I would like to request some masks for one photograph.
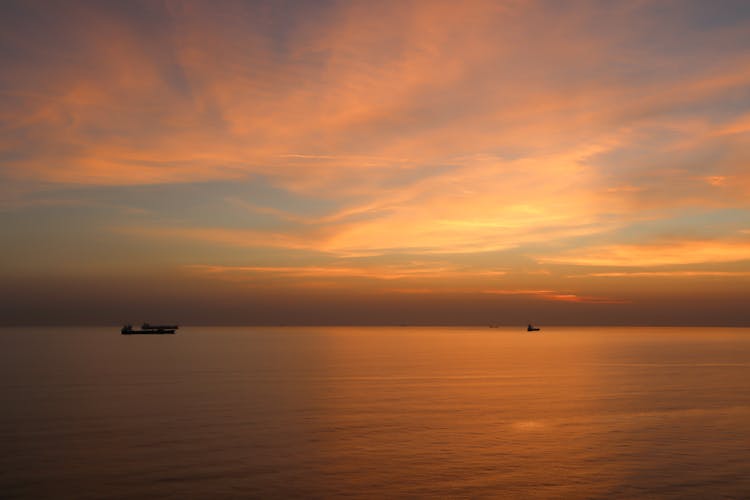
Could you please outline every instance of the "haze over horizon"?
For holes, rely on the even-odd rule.
[[[561,2],[512,0],[488,2],[137,2],[2,2],[0,13],[0,325],[103,324],[144,321],[196,324],[589,324],[750,325],[750,3],[742,1]]]

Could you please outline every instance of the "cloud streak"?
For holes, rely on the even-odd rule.
[[[502,270],[478,270],[462,269],[449,265],[440,266],[410,263],[412,264],[381,266],[351,266],[347,267],[337,266],[236,266],[194,265],[186,266],[189,271],[231,280],[248,280],[260,275],[293,278],[364,278],[389,281],[409,279],[448,280],[458,277],[472,277],[494,278],[508,274]]]
[[[694,241],[687,240],[668,243],[659,243],[643,245],[616,245],[588,248],[581,248],[564,255],[542,257],[538,260],[543,263],[572,264],[582,266],[636,267],[644,267],[714,263],[726,263],[746,261],[750,260],[750,241],[743,240],[735,241]]]

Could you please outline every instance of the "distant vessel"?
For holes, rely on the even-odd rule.
[[[123,326],[121,330],[121,334],[125,335],[136,334],[174,334],[179,327],[178,325],[152,325],[145,323],[141,326],[141,330],[134,330],[132,325],[127,325]]]
[[[533,326],[532,324],[528,324],[527,329],[528,332],[536,331],[540,331],[540,328],[538,327]]]

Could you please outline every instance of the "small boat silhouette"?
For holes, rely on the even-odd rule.
[[[527,329],[528,332],[536,331],[540,331],[540,328],[538,327],[533,326],[532,324],[528,324]]]
[[[134,330],[132,325],[127,325],[123,326],[121,330],[121,334],[125,335],[138,334],[174,334],[179,327],[178,325],[152,325],[145,323],[141,326],[141,330]]]

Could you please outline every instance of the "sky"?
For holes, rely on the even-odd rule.
[[[750,3],[743,1],[354,1],[184,2],[180,1],[3,2],[0,12],[0,324],[112,324],[165,321],[192,324],[599,324],[750,325]]]

